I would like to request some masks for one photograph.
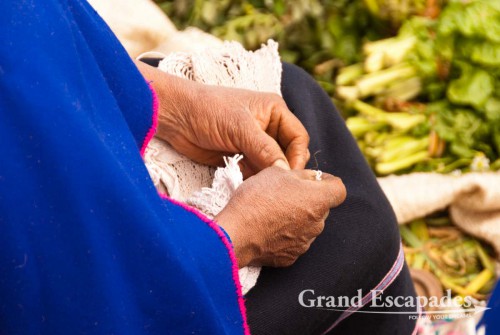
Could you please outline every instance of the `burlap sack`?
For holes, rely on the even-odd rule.
[[[167,41],[177,30],[175,26],[154,2],[150,0],[87,0],[110,27],[128,52],[134,58],[144,52],[153,50],[161,44]]]
[[[201,50],[210,47],[218,47],[222,45],[222,41],[217,38],[198,29],[190,27],[183,31],[178,31],[174,25],[170,20],[154,2],[150,0],[88,0],[89,2],[110,27],[133,59],[146,52],[157,51],[166,54],[179,51],[190,52]]]
[[[450,214],[454,223],[465,231],[491,243],[500,255],[500,172],[484,172],[480,173],[470,173],[458,176],[446,175],[434,173],[416,173],[399,176],[391,176],[377,179],[394,209],[399,223],[403,224],[412,220],[449,207]]]

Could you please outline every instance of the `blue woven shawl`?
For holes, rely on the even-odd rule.
[[[1,0],[0,5],[0,334],[215,334],[248,332],[234,258],[230,244],[215,223],[171,200],[161,198],[155,190],[140,155],[154,129],[154,94],[108,27],[84,0]]]

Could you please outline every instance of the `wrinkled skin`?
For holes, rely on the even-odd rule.
[[[323,173],[321,181],[315,180],[316,172],[311,170],[284,170],[278,167],[270,167],[245,181],[236,191],[233,197],[224,210],[216,217],[217,221],[226,231],[231,236],[240,267],[248,265],[262,265],[278,267],[289,266],[295,262],[298,257],[307,251],[314,240],[323,230],[330,208],[335,207],[344,201],[346,194],[345,187],[339,178]]]
[[[152,82],[160,102],[158,136],[168,142],[174,149],[195,161],[212,166],[221,165],[223,156],[242,152],[245,158],[241,166],[244,176],[248,177],[225,208],[216,218],[219,225],[224,228],[231,238],[240,267],[248,265],[289,266],[306,251],[323,229],[325,220],[331,208],[339,205],[345,199],[346,191],[340,179],[324,173],[321,181],[315,181],[315,171],[303,170],[310,157],[308,149],[309,137],[303,125],[288,109],[283,99],[276,94],[255,92],[247,90],[204,85],[172,76],[137,61],[137,66],[146,79]]]

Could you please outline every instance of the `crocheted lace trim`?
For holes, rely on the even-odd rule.
[[[168,55],[159,65],[159,69],[168,73],[187,79],[206,84],[246,89],[263,92],[271,92],[281,95],[280,87],[282,67],[276,42],[270,40],[255,52],[245,50],[238,42],[225,42],[220,46],[190,53],[178,52]],[[216,169],[199,164],[180,154],[165,142],[157,138],[153,138],[146,149],[144,158],[146,166],[156,187],[159,191],[168,193],[171,198],[194,206],[211,218],[215,217],[225,206],[243,180],[238,164],[243,156],[225,157],[226,166]],[[244,295],[255,285],[260,272],[260,267],[246,267],[239,270],[239,276]]]

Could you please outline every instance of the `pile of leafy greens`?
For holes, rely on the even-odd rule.
[[[500,0],[297,0],[291,4],[283,0],[181,0],[167,1],[155,0],[178,27],[195,26],[223,39],[240,41],[247,49],[256,49],[269,38],[277,39],[283,60],[297,64],[310,72],[341,108],[349,126],[370,164],[379,175],[417,171],[436,171],[445,173],[457,170],[483,170],[500,168]]]
[[[414,17],[404,23],[395,37],[364,44],[364,62],[343,68],[337,78],[336,94],[351,107],[355,114],[347,122],[366,156],[378,174],[403,173],[414,171],[429,171],[450,172],[456,170],[470,170],[481,171],[500,168],[500,2],[493,0],[474,0],[468,1],[450,0],[437,19]],[[410,126],[402,130],[401,122],[410,122]]]
[[[440,118],[438,130],[442,137],[446,139],[452,144],[451,151],[459,157],[471,157],[474,149],[485,153],[491,160],[500,157],[500,2],[495,0],[481,0],[466,3],[461,1],[454,1],[450,3],[440,17],[437,30],[438,40],[448,47],[440,50],[440,54],[444,59],[452,64],[450,81],[446,91],[446,97],[449,103],[447,107],[440,108],[443,113],[436,113]]]
[[[348,126],[368,161],[378,175],[399,174],[416,171],[457,172],[472,170],[480,171],[500,169],[500,0],[298,0],[291,2],[280,0],[182,0],[166,1],[156,0],[178,27],[196,26],[223,39],[240,41],[247,49],[256,49],[269,38],[278,40],[283,60],[297,64],[310,72],[341,108]],[[433,273],[441,282],[442,286],[462,296],[471,295],[481,300],[486,299],[496,280],[491,252],[481,243],[454,228],[446,212],[401,226],[407,263],[413,268]]]
[[[165,1],[157,0],[160,6],[180,29],[190,26],[195,26],[222,39],[239,41],[248,49],[256,49],[270,37],[279,42],[281,55],[283,60],[297,64],[312,72],[315,66],[328,60],[336,60],[335,66],[340,66],[361,60],[360,47],[364,38],[374,39],[381,37],[390,32],[381,24],[375,30],[376,21],[362,0],[297,0],[292,3],[282,0],[185,0]]]

